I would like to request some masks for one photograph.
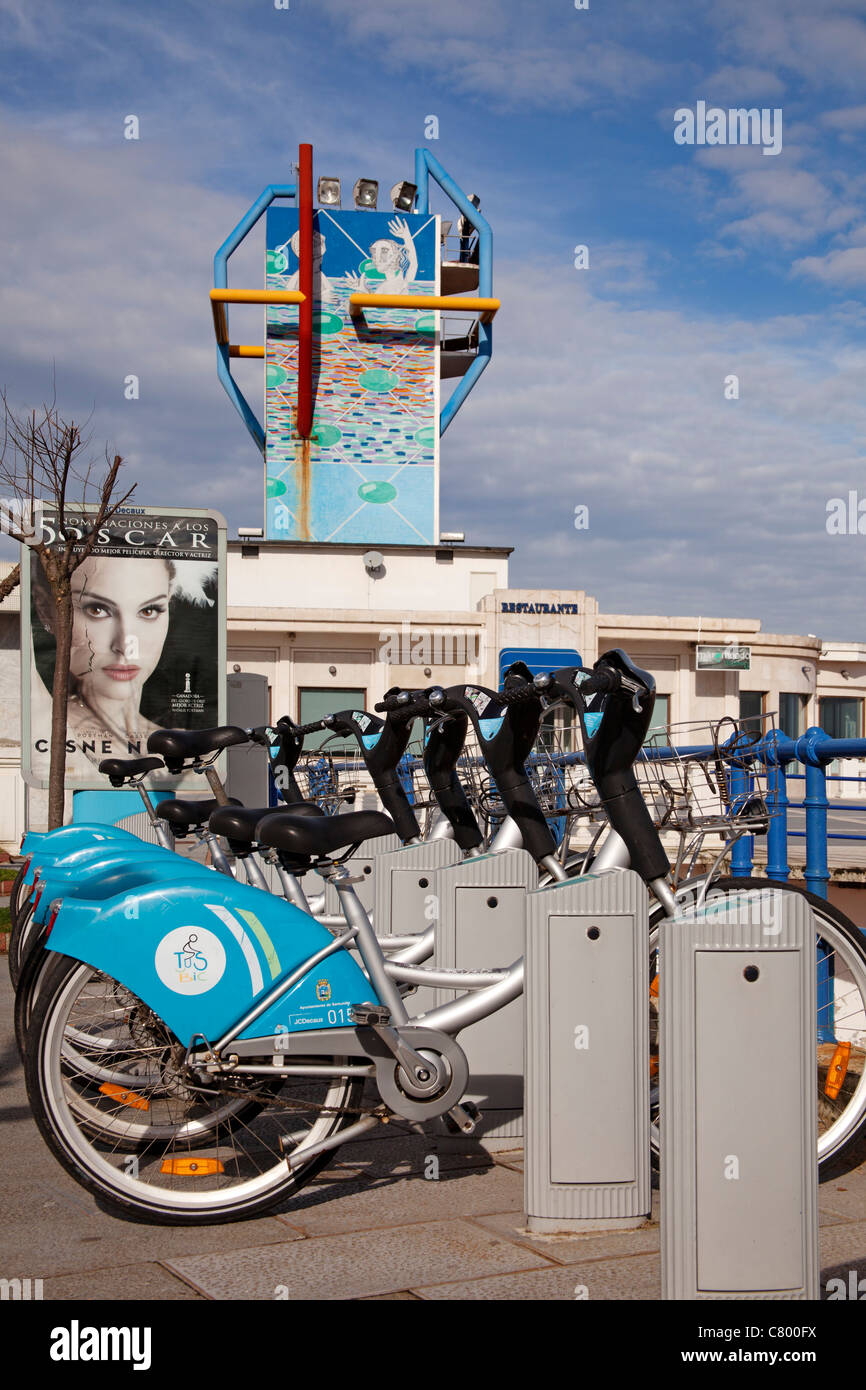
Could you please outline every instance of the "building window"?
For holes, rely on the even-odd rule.
[[[824,697],[819,700],[820,716],[820,727],[832,738],[856,738],[861,736],[862,720],[861,710],[862,701],[856,698],[836,697]]]
[[[745,691],[741,690],[739,696],[739,716],[741,725],[748,731],[760,735],[764,729],[763,720],[765,692]]]
[[[806,711],[809,696],[796,693],[780,693],[779,698],[779,705],[778,726],[780,731],[793,739],[799,738],[805,731]]]
[[[350,709],[364,711],[367,691],[362,688],[330,688],[300,688],[299,693],[299,723],[306,724],[322,719],[327,714]],[[338,752],[357,749],[357,742],[353,736],[336,737],[326,731],[305,736],[304,751],[314,751],[326,745],[328,752]]]
[[[658,732],[666,729],[670,722],[670,705],[671,699],[670,695],[656,693],[656,697],[647,738],[649,739],[656,730],[655,742],[659,743]]]

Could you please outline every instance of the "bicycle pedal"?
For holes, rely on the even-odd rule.
[[[353,1006],[350,1010],[350,1021],[358,1025],[374,1026],[381,1025],[388,1025],[391,1020],[391,1013],[389,1007],[379,1004],[366,1003]]]
[[[478,1122],[483,1116],[476,1105],[471,1102],[465,1101],[452,1107],[443,1117],[448,1128],[453,1132],[469,1135],[474,1134]]]

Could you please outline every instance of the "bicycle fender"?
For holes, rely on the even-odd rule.
[[[131,832],[109,823],[89,822],[80,822],[59,827],[52,831],[44,832],[28,831],[24,838],[20,854],[37,853],[55,846],[58,851],[64,845],[74,848],[84,844],[102,841],[121,840],[143,843],[140,838]]]
[[[213,1043],[277,985],[334,938],[308,914],[283,900],[215,874],[207,884],[191,880],[154,885],[98,903],[82,899],[63,900],[45,948],[80,960],[115,979],[151,1008],[186,1046],[200,1033]],[[346,1025],[352,1004],[378,1001],[374,988],[348,951],[341,948],[308,972],[241,1035],[250,1038],[273,1032]]]
[[[152,883],[180,878],[185,879],[202,874],[212,875],[214,871],[154,846],[145,846],[153,852],[131,856],[127,853],[109,856],[102,851],[81,852],[95,856],[90,863],[58,863],[45,868],[39,880],[44,885],[35,914],[36,922],[44,924],[47,920],[52,902],[58,898],[80,898],[99,901],[134,892]]]
[[[75,871],[80,868],[84,872],[92,862],[107,862],[108,856],[124,855],[126,859],[137,859],[157,853],[173,858],[172,851],[144,840],[139,840],[138,835],[131,835],[128,840],[116,840],[112,835],[96,845],[91,836],[81,844],[71,844],[67,840],[56,849],[44,849],[34,854],[24,877],[24,884],[31,884],[38,868],[40,878],[61,866]]]

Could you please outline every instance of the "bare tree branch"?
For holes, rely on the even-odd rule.
[[[73,615],[71,579],[76,569],[92,553],[100,528],[123,507],[135,491],[135,483],[118,498],[114,497],[122,456],[105,453],[106,470],[98,481],[94,480],[95,459],[88,456],[91,440],[89,415],[83,429],[72,420],[67,422],[59,413],[54,383],[51,399],[25,415],[14,411],[5,390],[0,390],[0,407],[3,417],[0,456],[0,491],[7,492],[9,506],[3,510],[4,530],[38,556],[54,599],[55,666],[52,697],[52,717],[49,786],[49,829],[61,825],[63,820],[68,688]],[[38,535],[34,524],[40,503],[53,510],[56,518],[56,537],[49,545],[44,528]],[[20,566],[0,583],[0,599],[14,588],[20,577]],[[81,493],[73,503],[70,498],[79,485]],[[91,489],[96,495],[92,502],[87,494]]]
[[[0,581],[0,601],[6,598],[15,588],[20,582],[20,565],[15,565],[8,575]]]

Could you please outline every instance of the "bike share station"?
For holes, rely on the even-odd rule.
[[[693,892],[675,901],[668,857],[634,769],[676,759],[663,745],[644,751],[655,699],[654,680],[616,649],[595,663],[508,664],[501,691],[468,684],[393,690],[373,710],[337,710],[308,726],[269,720],[263,676],[230,676],[226,738],[158,732],[147,746],[167,767],[205,770],[215,797],[209,823],[163,801],[151,815],[124,789],[105,816],[169,847],[165,819],[188,831],[198,824],[218,854],[229,850],[241,885],[228,884],[207,921],[229,925],[256,985],[242,1024],[199,1023],[210,1077],[228,1063],[237,1073],[268,1044],[273,1063],[248,1066],[262,1083],[275,1066],[331,1076],[322,1039],[360,1076],[375,1076],[381,1097],[403,1121],[458,1131],[499,1148],[525,1147],[525,1226],[539,1236],[622,1230],[643,1225],[652,1213],[652,1143],[661,1153],[662,1290],[664,1299],[818,1298],[815,931],[806,899],[792,891]],[[355,210],[342,211],[338,181],[320,178],[314,209],[311,146],[301,146],[296,183],[267,188],[216,254],[213,308],[219,377],[265,459],[267,537],[314,541],[335,532],[375,545],[391,540],[407,520],[426,537],[438,537],[439,442],[493,352],[492,233],[477,207],[426,149],[417,151],[414,179],[392,189],[393,214],[377,212],[375,190],[355,187]],[[571,711],[582,732],[582,749],[561,761],[588,770],[607,818],[606,834],[577,870],[558,845],[532,779],[542,716],[557,704]],[[324,815],[299,778],[304,737],[329,733],[355,745],[382,809]],[[755,812],[754,752],[735,740],[732,756],[711,748],[726,813]],[[267,289],[228,288],[228,259],[266,213]],[[282,963],[281,917],[300,908],[325,942],[293,972]],[[231,373],[235,359],[257,357],[267,362],[266,422],[261,426]],[[381,1116],[356,1107],[344,1128],[283,1162],[288,1171],[375,1127]],[[266,344],[234,344],[229,339],[228,306],[252,303],[266,307]],[[275,987],[293,988],[305,971],[317,983],[301,1031],[280,1022]],[[502,806],[493,836],[485,835],[466,782],[482,763]],[[429,209],[431,181],[454,204],[458,233]],[[458,342],[447,339],[438,317],[451,311],[472,318]],[[228,751],[229,800],[212,764],[222,747]],[[422,778],[435,812],[422,827],[416,793]],[[352,965],[351,990],[344,1005],[335,980]],[[440,382],[460,378],[440,409]],[[362,392],[348,367],[360,352]],[[650,966],[653,921],[658,934],[657,968]],[[217,942],[227,961],[234,946],[225,935]],[[423,744],[407,753],[418,720]],[[357,852],[339,858],[349,838]]]

